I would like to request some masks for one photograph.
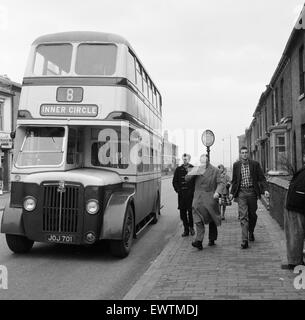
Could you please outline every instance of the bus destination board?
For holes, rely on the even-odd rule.
[[[98,106],[96,105],[84,105],[62,104],[42,104],[40,107],[40,115],[43,116],[50,116],[83,117],[96,117],[98,113]]]

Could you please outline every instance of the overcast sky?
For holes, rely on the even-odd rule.
[[[193,129],[199,136],[204,129],[212,129],[217,139],[211,149],[211,162],[216,165],[223,162],[229,166],[229,143],[231,135],[232,147],[232,161],[236,160],[238,153],[237,136],[242,134],[249,125],[260,95],[269,82],[283,51],[294,24],[303,6],[303,1],[297,0],[218,0],[90,0],[85,1],[67,0],[14,0],[0,0],[0,31],[1,39],[0,62],[0,74],[7,74],[11,80],[21,83],[30,46],[34,39],[44,34],[74,30],[87,30],[107,32],[120,34],[130,42],[145,66],[163,96],[163,128],[170,130],[170,140],[176,139],[180,153],[189,152],[193,155],[193,163],[197,160],[200,153],[206,149],[202,146],[195,147]]]

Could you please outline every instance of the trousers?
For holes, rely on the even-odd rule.
[[[287,255],[288,264],[298,265],[303,263],[303,254],[305,235],[305,215],[297,212],[291,211],[285,209],[284,214],[284,227],[286,239],[286,243]]]
[[[193,229],[193,219],[192,208],[187,209],[185,208],[181,209],[180,210],[180,217],[183,223],[184,229],[184,230],[187,234],[189,231],[189,229]]]
[[[196,222],[196,236],[195,241],[199,241],[202,242],[204,238],[205,230],[205,226],[203,222],[201,220],[200,222]],[[218,232],[217,227],[214,221],[213,221],[209,223],[209,233],[208,237],[210,241],[216,241],[218,236]]]
[[[242,233],[242,241],[248,241],[248,232],[253,233],[257,222],[257,216],[256,212],[257,208],[257,196],[254,190],[255,189],[241,189],[239,192],[237,200],[238,206],[238,210],[239,214]]]

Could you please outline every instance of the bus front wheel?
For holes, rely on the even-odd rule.
[[[132,245],[134,233],[134,213],[132,208],[130,204],[129,204],[126,211],[123,229],[123,238],[120,240],[112,240],[110,243],[110,248],[112,255],[121,258],[127,257],[129,253]]]
[[[35,242],[29,239],[24,236],[18,235],[6,234],[6,241],[9,248],[9,249],[15,253],[26,253],[30,251],[33,246],[34,243]]]

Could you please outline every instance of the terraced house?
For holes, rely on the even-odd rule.
[[[305,165],[305,84],[304,73],[305,67],[304,63],[305,55],[304,51],[305,39],[305,30],[302,28],[298,29],[294,28],[289,38],[277,67],[265,91],[261,94],[250,125],[243,137],[246,144],[253,159],[259,161],[262,165],[264,171],[268,176],[271,194],[270,197],[270,212],[278,221],[282,226],[283,220],[283,210],[286,191],[288,187],[291,175]]]

